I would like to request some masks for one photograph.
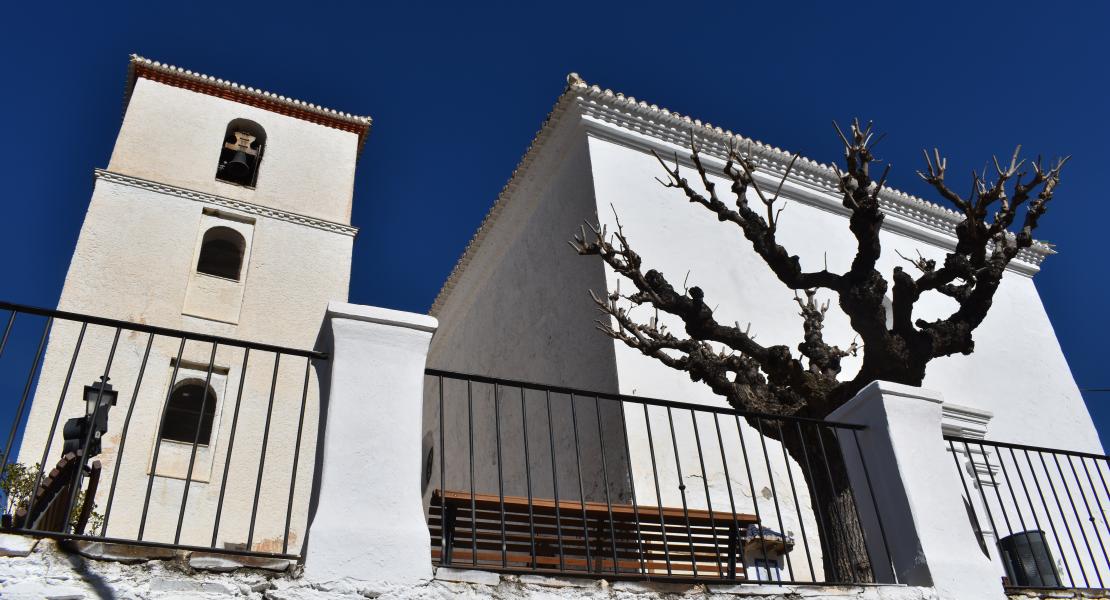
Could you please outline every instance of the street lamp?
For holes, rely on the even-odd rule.
[[[89,442],[83,458],[87,459],[100,453],[102,435],[107,432],[108,424],[108,412],[111,406],[116,404],[119,392],[113,389],[106,376],[102,376],[100,380],[84,387],[84,398],[86,405],[86,416],[69,419],[63,426],[63,453],[79,450],[88,438]],[[90,427],[92,431],[91,438],[89,435]]]

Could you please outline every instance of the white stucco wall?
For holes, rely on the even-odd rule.
[[[567,245],[570,234],[586,221],[596,219],[589,155],[581,131],[562,131],[547,142],[537,161],[529,165],[524,180],[507,192],[495,225],[485,233],[480,246],[457,281],[448,302],[434,313],[442,324],[432,344],[428,365],[436,368],[600,391],[617,391],[612,345],[593,330],[593,320],[580,317],[595,310],[587,290],[603,291],[606,279],[600,262],[580,259]]]
[[[358,135],[224,99],[175,87],[140,77],[135,83],[108,169],[115,172],[290,211],[336,222],[349,223],[358,141]],[[237,118],[250,119],[263,127],[268,135],[255,189],[215,180],[216,168],[228,123]]]

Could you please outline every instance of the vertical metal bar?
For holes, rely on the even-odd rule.
[[[168,385],[159,422],[158,433],[154,440],[154,450],[150,468],[139,529],[136,540],[142,541],[147,517],[154,478],[156,473],[165,421],[170,399],[176,384],[182,356],[186,341],[186,337],[181,337],[179,347],[176,358],[173,362],[174,367]]]
[[[979,518],[974,514],[974,510],[972,502],[972,495],[971,495],[965,479],[963,470],[961,467],[959,459],[952,440],[945,438],[948,444],[952,458],[958,474],[960,478],[961,484],[967,498],[968,507],[971,511],[979,528],[978,534],[982,537],[982,526],[979,522]]]
[[[106,537],[114,496],[124,454],[129,427],[145,371],[155,334],[150,332],[144,352],[140,367],[134,386],[133,392],[120,436],[120,445],[116,455],[116,460],[113,470],[113,475],[108,497],[100,536]]]
[[[493,390],[495,429],[496,455],[500,513],[500,522],[502,567],[507,567],[506,520],[503,478],[500,421],[500,400],[498,392],[499,384],[493,383]]]
[[[528,440],[528,424],[525,391],[521,386],[521,406],[525,472],[526,478],[526,489],[528,504],[528,511],[530,538],[530,544],[531,556],[533,568],[536,568],[536,540],[531,475],[530,452]]]
[[[1102,552],[1106,563],[1110,563],[1110,558],[1107,554],[1092,511],[1082,488],[1082,484],[1078,477],[1072,457],[1065,455],[1065,459],[1069,466],[1077,485],[1076,486],[1085,508],[1088,514],[1088,519],[1091,525],[1097,541]],[[1101,574],[1101,569],[1098,568],[1098,564],[1091,551],[1092,566],[1099,581],[1100,587],[1104,586]],[[1078,526],[1082,529],[1084,524],[1080,521]]]
[[[965,441],[963,444],[972,470],[971,474],[979,491],[992,531],[997,541],[1000,536],[1000,532],[993,517],[993,511],[991,510],[987,496],[983,488],[985,484],[981,479],[972,453],[969,444]],[[986,470],[990,470],[989,462],[984,454],[985,466]]]
[[[561,522],[556,455],[554,430],[550,397],[550,391],[545,389],[546,408],[549,438],[552,473],[553,492],[555,507],[555,514],[556,534],[559,551],[559,567],[560,571],[565,570],[565,563]]]
[[[84,469],[89,457],[88,450],[95,432],[95,425],[99,420],[99,415],[107,409],[101,405],[105,384],[107,383],[121,332],[121,328],[116,326],[108,357],[104,370],[100,379],[101,385],[98,390],[93,413],[89,421],[89,427],[85,434],[83,442],[80,447],[83,451],[73,477],[69,499],[66,505],[65,517],[67,521],[62,531],[68,533],[72,525],[70,519],[76,504],[84,474]],[[93,502],[94,498],[88,498],[87,502]]]
[[[686,488],[682,472],[680,459],[675,432],[671,407],[667,405],[666,409],[669,427],[676,465],[676,473],[678,477],[678,488],[680,496],[686,528],[688,542],[691,554],[691,565],[694,578],[698,578],[697,565],[697,554],[693,542],[693,534],[690,523],[686,496],[685,491]]]
[[[1102,473],[1102,470],[1099,466],[1099,460],[1105,465],[1107,460],[1105,457],[1101,459],[1097,459],[1095,463],[1095,470],[1099,477],[1103,487],[1106,497],[1110,500],[1110,487],[1107,486],[1106,480]],[[1101,513],[1101,507],[1100,510]]]
[[[1098,474],[1104,490],[1107,499],[1110,500],[1110,489],[1107,488],[1107,484],[1099,466],[1099,460],[1105,462],[1105,458],[1100,459],[1095,459],[1094,465],[1096,473]],[[1098,497],[1093,481],[1091,481],[1092,493],[1095,499],[1096,505],[1100,514],[1105,516],[1106,511],[1103,506],[1103,502]],[[1090,475],[1085,463],[1081,458],[1081,463],[1084,464],[1084,469],[1090,481]],[[1110,530],[1110,524],[1108,524],[1104,516],[1103,525]]]
[[[784,464],[786,468],[791,491],[794,502],[803,544],[806,554],[806,558],[809,570],[811,574],[811,579],[816,580],[815,570],[812,561],[811,551],[806,533],[802,511],[798,497],[795,483],[793,479],[790,459],[787,453],[785,437],[782,427],[782,421],[778,420],[776,423],[778,431],[779,439],[783,454]]]
[[[624,445],[626,465],[629,483],[634,516],[637,539],[637,544],[640,567],[640,574],[646,574],[647,572],[643,546],[643,540],[636,491],[635,475],[632,466],[630,454],[630,446],[628,438],[628,431],[624,405],[624,401],[618,400],[617,403],[620,409],[621,421],[621,429],[624,433],[623,445]]]
[[[708,474],[705,465],[698,427],[696,412],[692,409],[690,409],[692,423],[698,455],[703,484],[710,520],[710,524],[714,548],[718,565],[718,575],[723,576],[727,569],[726,564],[722,562],[720,547],[717,537],[717,530],[713,506],[708,484]]]
[[[719,422],[718,413],[712,413],[722,461],[723,472],[725,477],[731,513],[732,525],[732,530],[730,536],[730,555],[729,560],[731,565],[734,569],[736,563],[735,555],[739,550],[739,525],[736,513],[736,506],[728,464]],[[731,569],[728,576],[731,579],[735,578],[735,572]]]
[[[1005,467],[1004,460],[1001,447],[996,447],[1001,470],[1012,500],[1014,508],[1017,514],[1019,524],[1023,532],[1028,530],[1026,523],[1011,480]]]
[[[440,564],[449,565],[451,557],[447,555],[447,546],[445,542],[448,535],[446,519],[446,506],[445,461],[446,457],[445,434],[444,377],[441,375],[437,377],[438,385],[439,421],[439,450],[437,454],[440,468],[440,483],[439,487],[440,495],[440,504],[439,508],[441,544]]]
[[[281,354],[275,352],[275,359],[269,396],[267,414],[265,422],[260,457],[260,462],[256,478],[256,486],[252,506],[252,513],[249,528],[246,548],[248,551],[253,549],[253,538],[256,522],[258,504],[266,459],[266,455],[268,444],[268,439],[276,390],[276,383],[278,376]]]
[[[858,431],[854,429],[852,431],[853,438],[865,477],[870,498],[874,509],[880,532],[882,542],[889,566],[890,566],[894,585],[899,583],[896,569],[895,569],[886,534],[883,520],[875,498],[872,482],[867,465],[858,440]],[[867,548],[866,537],[864,541],[865,548]],[[870,558],[870,551],[868,550],[869,560]],[[858,507],[857,509],[857,520],[858,518]]]
[[[572,421],[575,446],[575,454],[580,496],[581,509],[583,521],[583,540],[585,548],[587,572],[593,572],[593,563],[591,555],[589,528],[589,522],[584,491],[580,450],[579,433],[576,412],[576,400],[574,394],[570,394],[570,401]]]
[[[1023,474],[1020,465],[1017,460],[1016,455],[1013,449],[1009,447],[1009,452],[1020,482],[1022,486],[1029,507],[1031,512],[1034,523],[1038,531],[1043,531]],[[1048,561],[1055,577],[1059,581],[1059,575],[1055,566],[1052,561]],[[1040,565],[1033,561],[1039,572],[1040,574]]]
[[[643,403],[644,414],[648,440],[649,444],[649,453],[651,460],[660,526],[660,532],[663,544],[664,554],[668,575],[673,574],[669,551],[669,546],[661,496],[653,438],[650,422],[650,417],[647,404]]]
[[[819,426],[814,426],[823,460],[829,485],[830,494],[834,494],[836,486],[831,471],[831,467],[826,446],[824,442],[824,435]],[[849,543],[850,535],[845,524],[839,520],[841,534],[846,545]],[[852,579],[852,583],[857,583],[858,579],[855,568],[851,569]],[[829,502],[834,502],[836,499],[832,497]],[[844,582],[835,582],[838,583],[846,583]]]
[[[1093,565],[1097,565],[1089,540],[1085,531],[1074,500],[1059,462],[1057,454],[1053,453],[1051,455],[1060,475],[1063,486],[1076,518],[1076,523]],[[1100,587],[1104,586],[1099,570],[1095,568],[1095,575]]]
[[[290,489],[287,505],[287,510],[282,549],[282,553],[286,554],[288,550],[288,539],[291,526],[291,519],[299,462],[299,454],[302,438],[304,419],[307,401],[307,392],[310,378],[312,359],[306,357],[305,377],[303,386],[297,433],[294,450],[294,457],[291,474]]]
[[[1038,451],[1038,457],[1041,464],[1058,509],[1058,513],[1061,517],[1064,527],[1073,548],[1073,553],[1076,558],[1076,562],[1084,581],[1084,587],[1090,587],[1090,582],[1083,566],[1075,540],[1065,514],[1058,494],[1052,481],[1052,477],[1047,467],[1047,464],[1044,458],[1044,452]]]
[[[240,377],[229,437],[229,442],[225,460],[212,534],[211,547],[216,548],[223,504],[227,487],[227,482],[233,451],[240,407],[247,371],[250,348],[245,348],[240,372]]]
[[[35,483],[31,494],[28,498],[30,503],[38,496],[42,478],[46,467],[50,449],[57,426],[79,354],[88,323],[83,321],[79,333],[59,398],[41,459],[38,464]],[[7,463],[0,463],[1,470]]]
[[[613,570],[615,573],[619,572],[619,562],[617,557],[615,529],[613,519],[612,505],[607,474],[607,465],[603,430],[601,419],[599,400],[595,395],[595,411],[598,429],[603,484],[604,488],[609,524],[610,536],[610,540],[613,562]]]
[[[1064,558],[1064,548],[1061,542],[1051,514],[1034,468],[1030,458],[1028,450],[1023,450],[1030,472],[1045,512],[1046,517],[1058,548],[1061,558]],[[1074,587],[1075,581],[1069,566],[1068,561],[1062,560],[1069,579],[1069,584]],[[1055,570],[1055,563],[1053,567]]]
[[[813,511],[817,517],[819,538],[822,548],[823,554],[828,555],[831,551],[827,538],[830,532],[824,519],[823,511],[818,508],[819,500],[815,486],[817,481],[813,472],[806,440],[799,421],[794,421],[795,429],[800,441],[806,470],[807,477],[806,481],[810,487],[809,491],[818,501],[814,503]]]
[[[0,356],[2,356],[8,340],[10,332],[11,332],[17,312],[14,309],[10,310],[10,315],[4,330],[3,336],[0,339]]]
[[[780,505],[778,500],[776,487],[773,474],[770,463],[766,442],[766,437],[763,427],[763,419],[757,419],[757,428],[764,458],[771,489],[773,502],[779,526],[779,531],[785,536],[785,529],[782,518]],[[794,580],[795,574],[790,556],[790,553],[785,553],[786,562],[790,575],[790,580]]]
[[[765,566],[770,564],[766,546],[766,540],[762,533],[762,517],[759,509],[757,493],[755,489],[753,476],[751,470],[750,457],[746,449],[746,444],[742,429],[742,426],[738,415],[734,415],[735,422],[743,456],[752,499],[757,522],[756,525],[759,535],[761,551]]]
[[[12,425],[0,464],[0,469],[6,467],[10,454],[11,447],[22,420],[24,410],[29,393],[34,381],[34,376],[41,362],[46,344],[53,322],[53,317],[48,317],[45,323],[34,361],[32,363]]]
[[[1002,511],[1003,519],[1008,529],[1009,535],[1013,535],[1013,532],[1006,508],[1002,499],[994,473],[990,466],[989,456],[986,452],[984,444],[980,441],[979,445],[980,449],[983,454],[984,461],[988,475],[994,488],[1000,511]],[[999,460],[1001,465],[1001,456]]]
[[[210,387],[211,377],[214,366],[214,361],[219,345],[213,341],[208,366],[206,373],[200,410],[191,450],[189,464],[186,475],[178,520],[175,533],[174,544],[180,543],[180,537],[185,515],[197,450],[204,421],[204,414],[207,404]],[[209,442],[211,444],[211,430]]]
[[[468,379],[467,384],[468,437],[469,467],[470,507],[470,542],[472,558],[472,565],[476,566],[478,554],[477,541],[477,521],[475,491],[474,446],[473,405],[472,381]]]

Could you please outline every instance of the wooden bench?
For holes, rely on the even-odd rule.
[[[759,522],[753,515],[671,507],[640,506],[545,499],[478,494],[466,492],[434,490],[431,498],[428,521],[433,544],[432,557],[442,565],[517,568],[542,571],[575,571],[599,573],[744,579],[741,534],[748,526]]]

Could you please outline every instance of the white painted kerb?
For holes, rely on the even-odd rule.
[[[858,432],[859,451],[846,435],[842,440],[842,447],[864,525],[868,532],[879,533],[874,507],[878,507],[894,567],[900,583],[921,586],[935,586],[939,597],[949,600],[1006,598],[999,575],[979,547],[959,491],[960,485],[951,458],[945,450],[941,427],[943,398],[938,392],[878,380],[868,385],[851,400],[828,416],[830,420],[864,425],[868,428]],[[888,571],[883,545],[878,535],[869,535],[868,544],[878,572]],[[875,497],[874,506],[868,492],[868,474]],[[866,475],[859,460],[860,451],[866,460]]]
[[[362,581],[393,584],[410,584],[431,579],[430,539],[423,512],[420,485],[423,380],[428,346],[439,322],[431,316],[343,303],[330,303],[324,330],[331,335],[329,387],[318,506],[310,526],[304,576],[313,582]]]

